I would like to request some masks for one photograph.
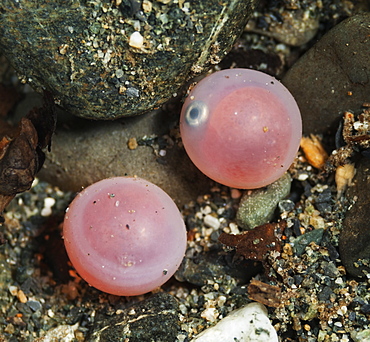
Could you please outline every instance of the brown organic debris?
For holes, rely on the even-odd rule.
[[[260,303],[270,307],[279,307],[281,304],[281,291],[280,287],[271,285],[252,278],[248,287],[248,292],[249,298]]]
[[[286,222],[284,221],[278,223],[268,223],[257,227],[251,230],[245,231],[237,235],[222,233],[219,237],[219,241],[227,246],[236,248],[236,253],[248,259],[264,262],[268,253],[272,251],[276,251],[280,252],[281,248],[280,240],[275,235],[275,230],[279,228],[283,230],[286,226]]]
[[[55,108],[53,99],[50,94],[44,93],[44,104],[42,108],[31,110],[20,122],[16,130],[11,129],[7,132],[2,132],[3,136],[0,136],[0,214],[16,194],[30,189],[36,174],[40,169],[43,164],[45,157],[42,149],[50,145],[52,135],[55,129],[56,119]]]

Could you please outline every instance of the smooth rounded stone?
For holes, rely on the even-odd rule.
[[[209,0],[184,1],[112,1],[98,0],[94,1],[78,0],[55,1],[47,0],[25,0],[20,2],[13,0],[5,0],[0,3],[0,49],[23,78],[37,90],[48,89],[66,110],[80,117],[95,119],[110,119],[139,114],[157,107],[173,96],[187,80],[206,71],[209,66],[217,63],[223,58],[243,29],[250,14],[254,7],[255,0],[226,0],[222,2]]]
[[[180,312],[178,304],[174,297],[166,293],[158,293],[143,301],[126,308],[119,314],[109,317],[98,314],[97,318],[91,330],[86,338],[85,342],[106,342],[119,341],[142,342],[173,342],[177,340],[177,336],[180,334],[180,319],[179,321]]]
[[[338,123],[345,111],[360,112],[362,104],[369,101],[370,85],[370,70],[369,65],[370,43],[370,13],[362,13],[346,19],[332,29],[315,45],[293,65],[282,80],[283,84],[289,89],[300,107],[303,123],[303,134],[318,133],[334,133],[338,128]]]
[[[267,309],[261,303],[253,302],[239,309],[233,311],[214,326],[207,329],[190,341],[193,342],[233,342],[237,341],[242,342],[278,342],[278,336],[267,315]]]
[[[364,277],[366,273],[370,273],[370,222],[369,218],[370,206],[370,159],[364,158],[359,161],[356,174],[353,181],[354,185],[348,189],[347,196],[350,200],[354,200],[353,204],[347,212],[343,223],[339,241],[339,249],[340,257],[349,274],[356,277]]]
[[[279,201],[287,197],[290,193],[292,179],[289,173],[285,173],[281,178],[264,188],[247,191],[243,196],[240,202],[236,217],[237,222],[240,227],[244,229],[252,229],[268,222],[272,219]]]
[[[178,118],[161,111],[153,111],[146,115],[123,119],[111,122],[103,121],[104,122],[89,121],[73,117],[67,118],[59,115],[59,125],[53,138],[51,152],[47,152],[44,165],[37,177],[59,187],[61,190],[80,191],[85,187],[102,179],[117,176],[137,176],[156,184],[171,196],[179,207],[189,202],[208,189],[210,182],[192,163],[179,143],[166,136]]]

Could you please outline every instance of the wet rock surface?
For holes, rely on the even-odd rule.
[[[71,117],[64,117],[61,112],[58,128],[53,140],[53,146],[51,152],[47,153],[44,167],[39,175],[43,179],[58,186],[64,190],[77,191],[99,180],[115,176],[138,176],[156,184],[169,194],[176,202],[180,206],[195,198],[209,187],[209,179],[200,172],[191,162],[180,143],[177,131],[171,129],[177,123],[177,117],[162,111],[154,111],[145,115],[112,122],[101,122],[89,121]]]
[[[103,315],[99,315],[95,325],[87,337],[85,342],[110,342],[114,341],[151,342],[173,342],[177,340],[177,336],[181,331],[179,317],[179,309],[177,301],[171,295],[164,293],[158,293],[144,301],[134,304],[136,305],[122,310],[122,312],[113,318],[101,319]]]
[[[17,1],[7,0],[0,5],[0,48],[25,80],[37,89],[46,89],[56,96],[61,105],[68,111],[78,116],[94,119],[113,119],[142,113],[159,106],[173,95],[187,79],[204,72],[211,65],[219,62],[229,49],[242,30],[254,5],[254,1],[228,0],[223,2],[207,1],[184,2],[180,1],[116,1],[82,1],[72,0],[55,2],[46,0],[24,1],[20,5]]]
[[[348,197],[354,201],[347,213],[344,221],[339,243],[340,256],[347,270],[352,276],[359,277],[365,277],[370,271],[370,224],[369,220],[370,200],[370,159],[364,157],[358,165],[357,172],[354,179],[354,185],[348,189]]]
[[[370,83],[369,57],[370,47],[370,13],[363,13],[347,19],[333,28],[303,56],[299,60],[287,73],[283,79],[283,83],[291,91],[299,106],[302,114],[304,134],[317,133],[333,133],[337,130],[339,121],[344,111],[348,110],[356,113],[360,112],[362,103],[369,101]]]

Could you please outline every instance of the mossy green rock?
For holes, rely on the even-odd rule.
[[[245,229],[252,229],[268,222],[272,219],[275,210],[280,200],[284,199],[289,195],[291,187],[291,176],[286,172],[282,177],[273,183],[266,187],[248,192],[242,197],[237,213],[237,222],[239,226]]]
[[[217,64],[230,48],[244,27],[253,8],[254,0],[199,0],[186,2],[178,0],[141,1],[137,0],[112,1],[104,0],[27,0],[19,2],[15,0],[5,0],[0,3],[0,48],[25,81],[30,83],[36,90],[46,89],[52,92],[63,107],[74,115],[92,119],[111,119],[139,114],[157,107],[170,98],[188,79],[205,72],[210,65]]]

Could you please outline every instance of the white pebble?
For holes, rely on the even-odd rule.
[[[78,323],[72,326],[70,325],[61,325],[55,328],[48,330],[44,336],[37,339],[37,341],[42,342],[51,342],[56,341],[67,342],[71,342],[75,340],[75,333],[78,327]]]
[[[44,199],[44,207],[41,211],[41,216],[42,216],[46,217],[51,215],[52,211],[52,209],[51,209],[54,205],[56,201],[55,200],[54,198],[48,197]]]
[[[135,32],[131,34],[129,41],[129,45],[136,48],[140,48],[142,47],[144,42],[144,37],[139,33],[141,32],[136,31]]]
[[[304,173],[300,174],[299,173],[298,179],[299,181],[303,181],[307,179],[308,179],[309,175]]]
[[[213,215],[206,215],[204,218],[204,222],[205,226],[213,228],[215,230],[216,230],[220,227],[220,223],[218,219],[217,218],[212,216]]]
[[[234,311],[224,318],[214,326],[207,329],[194,338],[191,342],[242,342],[278,342],[277,334],[270,321],[267,316],[267,310],[261,303],[250,303],[242,308]]]
[[[235,235],[240,233],[238,226],[234,223],[231,222],[229,225],[230,231],[231,234],[235,234]]]
[[[207,205],[207,206],[204,207],[200,209],[200,212],[204,215],[210,214],[212,212],[212,208],[211,207]]]
[[[207,321],[214,322],[217,318],[219,314],[216,309],[217,308],[207,308],[201,313],[201,317],[207,320]]]

